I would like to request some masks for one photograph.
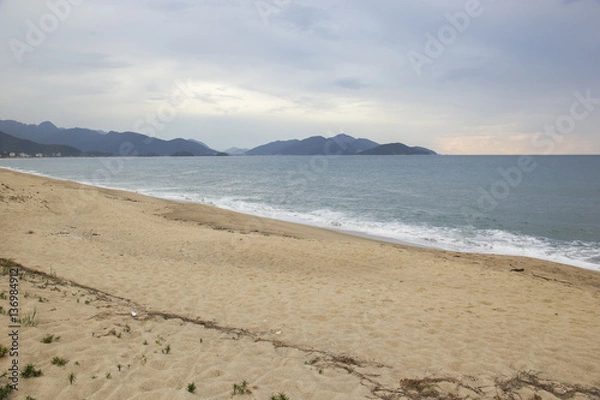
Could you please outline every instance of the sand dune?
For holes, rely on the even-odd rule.
[[[19,296],[21,316],[36,310],[36,325],[19,327],[19,366],[32,363],[44,373],[39,377],[19,380],[18,398],[105,399],[266,399],[281,392],[291,399],[500,398],[563,398],[567,392],[582,398],[600,398],[600,273],[528,258],[455,253],[404,247],[293,224],[243,215],[202,205],[176,203],[127,192],[109,190],[0,170],[0,258],[20,264]],[[1,314],[2,345],[9,346],[10,316]],[[233,386],[247,380],[250,394],[234,394]],[[1,275],[0,292],[10,293],[9,275]],[[51,364],[54,356],[69,360],[63,367]],[[7,370],[13,357],[0,357],[0,366]],[[57,342],[41,343],[47,335],[61,336]],[[194,395],[185,390],[192,381],[196,387]]]

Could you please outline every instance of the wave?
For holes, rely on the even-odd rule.
[[[310,210],[293,210],[265,203],[261,196],[203,196],[191,190],[186,191],[176,184],[162,187],[142,187],[137,183],[128,181],[109,186],[115,189],[128,190],[170,200],[201,203],[260,217],[265,217],[324,228],[401,244],[461,252],[523,256],[557,262],[593,270],[600,271],[600,247],[597,242],[573,241],[564,241],[534,236],[498,229],[478,229],[471,226],[436,226],[428,222],[410,223],[398,220],[384,221],[363,215],[326,208]],[[85,184],[108,187],[73,176],[58,176],[22,168],[4,168],[56,179],[72,180]]]
[[[200,198],[193,195],[184,195],[172,193],[168,198],[202,203],[247,214],[324,228],[406,245],[461,252],[522,256],[541,259],[576,266],[582,268],[600,271],[600,251],[597,243],[578,241],[562,241],[528,235],[496,229],[478,229],[470,226],[448,227],[440,227],[427,224],[410,224],[399,221],[381,221],[371,220],[361,216],[330,209],[321,209],[304,212],[289,210],[258,202],[251,198],[242,199],[230,197],[220,198]]]

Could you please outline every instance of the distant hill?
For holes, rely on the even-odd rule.
[[[201,145],[208,148],[209,146],[207,145],[203,142],[192,138],[188,138],[187,140]]]
[[[223,152],[230,155],[243,155],[250,149],[241,149],[236,147],[232,147],[228,149]]]
[[[244,155],[280,155],[283,150],[295,144],[301,142],[296,139],[291,139],[293,140],[279,141],[271,142],[254,148],[245,152]]]
[[[17,154],[24,153],[34,157],[37,154],[41,154],[46,157],[55,156],[71,157],[80,156],[82,152],[78,149],[70,146],[51,144],[40,144],[29,140],[21,139],[11,135],[1,132],[0,133],[0,156],[8,156],[11,152]]]
[[[343,133],[329,139],[322,136],[315,136],[300,140],[295,139],[284,141],[276,141],[259,146],[244,153],[246,155],[347,155],[356,154],[361,151],[370,149],[379,145],[377,143],[367,139],[357,139]]]
[[[421,147],[410,147],[404,144],[400,143],[392,143],[380,145],[371,149],[365,150],[358,154],[365,155],[436,155],[437,153],[429,149]]]
[[[114,155],[167,156],[175,154],[190,153],[195,156],[213,156],[219,153],[200,142],[182,139],[164,140],[133,132],[116,132],[112,131],[107,133],[81,128],[62,129],[47,121],[37,125],[29,125],[14,121],[0,121],[0,130],[21,139],[28,140],[42,144],[62,144],[74,147],[84,152]]]

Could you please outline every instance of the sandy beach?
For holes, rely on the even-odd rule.
[[[21,378],[10,398],[61,399],[269,399],[274,396],[291,399],[349,399],[488,398],[511,399],[600,399],[600,273],[530,258],[459,253],[407,247],[284,222],[248,216],[204,205],[177,203],[128,192],[98,188],[0,169],[0,252],[2,307],[0,345],[11,348],[9,305],[11,269],[18,269],[19,316],[18,361],[20,369],[31,363],[43,373],[39,377]],[[15,358],[8,353],[0,359],[0,367],[7,371]]]

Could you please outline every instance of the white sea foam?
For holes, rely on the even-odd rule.
[[[238,212],[324,228],[415,246],[462,252],[523,256],[547,260],[600,271],[600,250],[594,244],[580,241],[567,242],[516,234],[496,229],[477,229],[470,227],[457,228],[437,227],[424,224],[423,225],[407,224],[397,221],[386,222],[369,220],[337,211],[324,209],[303,213],[277,208],[267,204],[252,203],[232,198],[206,199],[202,202]]]
[[[472,192],[448,192],[452,187],[439,188],[434,184],[421,189],[421,199],[415,203],[410,195],[396,202],[397,197],[405,195],[405,187],[414,187],[419,179],[405,174],[404,179],[414,179],[412,186],[403,181],[390,198],[381,193],[381,188],[388,188],[389,182],[384,185],[371,182],[358,185],[354,182],[364,178],[361,170],[357,169],[348,184],[336,186],[337,179],[326,180],[327,175],[313,182],[309,192],[297,191],[289,192],[289,187],[278,182],[281,171],[266,172],[260,159],[232,159],[231,162],[257,163],[258,170],[244,170],[244,179],[240,178],[239,165],[226,172],[214,169],[206,171],[212,164],[202,158],[204,175],[197,175],[198,168],[190,168],[190,160],[178,160],[180,165],[171,160],[127,159],[129,167],[109,175],[105,182],[93,182],[94,173],[107,163],[96,159],[3,160],[2,165],[13,170],[100,186],[134,191],[153,196],[178,201],[203,203],[248,214],[310,225],[417,246],[457,251],[517,255],[549,260],[600,271],[600,247],[593,234],[583,235],[592,238],[589,242],[552,239],[539,236],[533,228],[528,235],[519,233],[519,225],[510,220],[514,213],[520,213],[518,221],[529,221],[527,210],[538,211],[537,193],[532,187],[528,199],[537,200],[526,204],[515,202],[506,209],[510,212],[485,215],[486,220],[477,229],[469,226],[465,218],[451,214],[468,200]],[[583,222],[590,233],[596,228],[597,212],[591,209],[596,214],[588,221],[577,220],[577,213],[568,214],[561,221],[531,219],[536,223],[548,228],[561,229],[560,222],[569,229],[574,229]],[[354,190],[369,184],[374,187],[369,191]],[[360,160],[345,159],[349,167]],[[440,193],[444,193],[445,203],[438,202]],[[570,232],[564,232],[560,237],[571,237]],[[343,178],[350,174],[347,169],[343,170]],[[453,207],[438,207],[453,203]],[[446,181],[440,178],[437,185]],[[506,227],[498,224],[502,220]]]

